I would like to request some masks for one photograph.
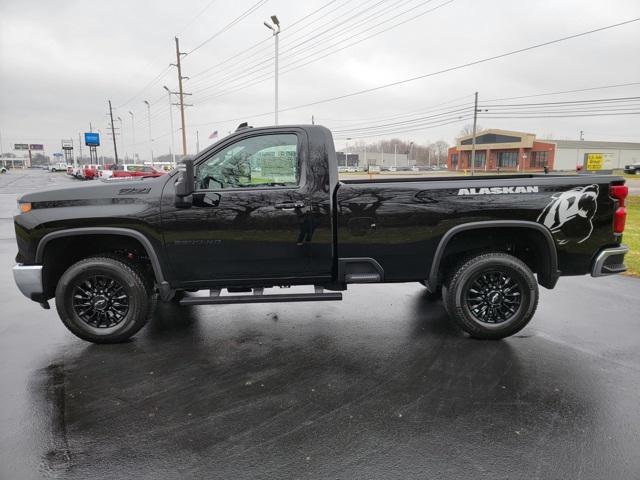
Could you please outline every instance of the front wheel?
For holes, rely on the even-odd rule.
[[[443,287],[443,302],[448,313],[457,325],[473,337],[483,339],[500,339],[514,334],[526,326],[534,314],[537,307],[538,291],[537,281],[529,267],[519,259],[505,253],[493,252],[478,255],[460,263],[454,268]]]
[[[56,290],[56,305],[60,318],[67,328],[78,337],[94,343],[117,343],[127,340],[136,333],[147,323],[155,304],[155,294],[144,281],[144,274],[135,266],[117,258],[107,256],[88,258],[77,262],[67,269],[59,280]]]

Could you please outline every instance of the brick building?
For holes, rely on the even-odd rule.
[[[476,133],[476,145],[475,170],[483,171],[519,172],[530,171],[542,171],[546,165],[552,171],[554,167],[556,144],[546,141],[537,141],[535,134],[495,129],[488,129]],[[469,170],[471,166],[472,134],[456,139],[456,145],[448,149],[448,170]]]

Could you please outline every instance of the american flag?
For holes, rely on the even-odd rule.
[[[217,139],[218,137],[218,131],[216,130],[214,131],[210,134],[208,138],[211,139]]]

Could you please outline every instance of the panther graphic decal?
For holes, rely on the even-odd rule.
[[[543,210],[537,220],[551,230],[561,246],[570,242],[582,243],[589,238],[593,230],[592,220],[597,210],[597,199],[599,191],[598,185],[593,184],[587,186],[575,188],[567,191],[554,194],[551,201]]]

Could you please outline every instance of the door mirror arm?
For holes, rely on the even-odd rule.
[[[185,159],[183,162],[183,166],[180,167],[180,171],[179,178],[175,185],[175,206],[178,208],[190,208],[193,203],[192,195],[194,191],[195,187],[194,164],[193,159]]]

